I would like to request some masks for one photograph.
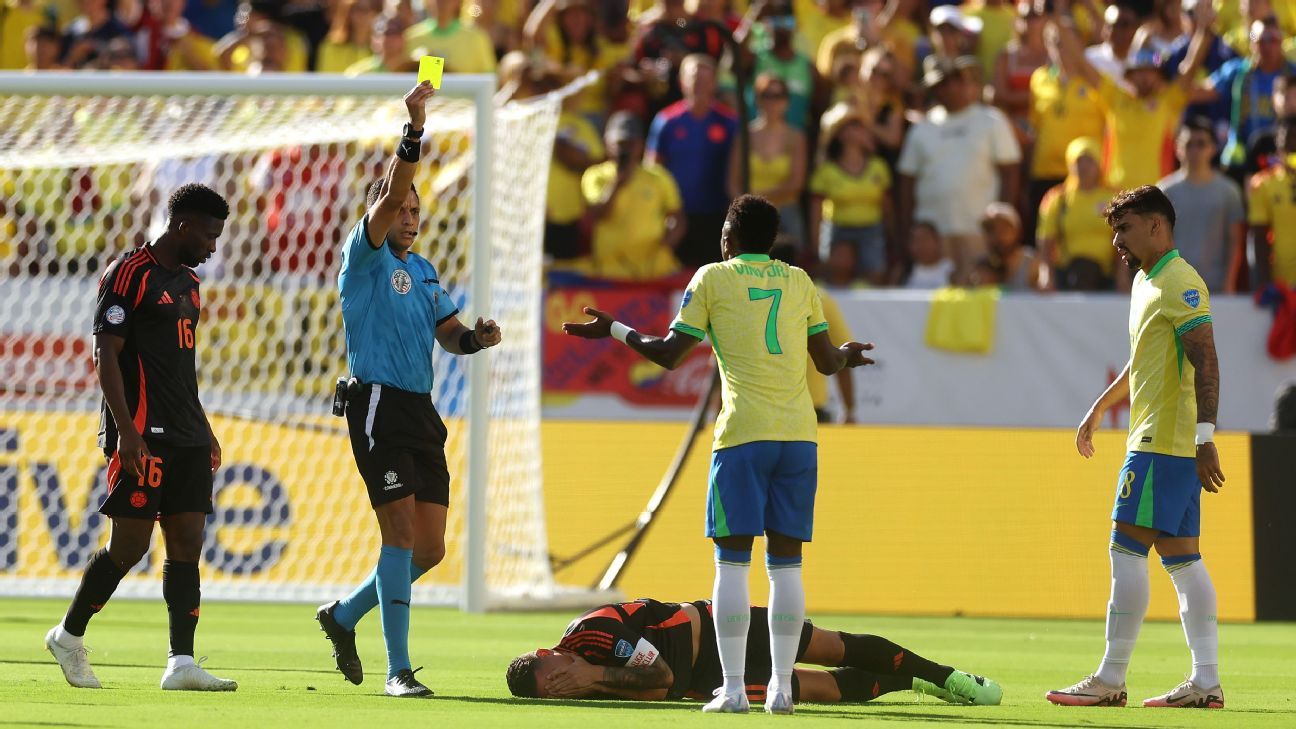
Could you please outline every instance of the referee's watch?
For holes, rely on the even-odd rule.
[[[411,124],[407,123],[403,125],[403,131],[402,136],[405,138],[415,140],[421,140],[424,130],[420,129],[415,129]]]

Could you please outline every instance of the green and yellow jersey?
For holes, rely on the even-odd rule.
[[[1201,325],[1211,322],[1209,292],[1198,272],[1180,256],[1178,250],[1171,250],[1146,275],[1142,270],[1137,273],[1132,287],[1129,325],[1131,350],[1129,381],[1130,389],[1130,420],[1127,450],[1194,458],[1197,415],[1194,369],[1185,357],[1181,336]]]
[[[713,449],[718,450],[757,441],[817,441],[817,423],[806,381],[807,337],[828,329],[818,291],[805,271],[759,254],[743,254],[726,261],[702,266],[692,279],[684,295],[680,311],[670,328],[699,339],[709,338],[720,365],[722,384],[722,408],[716,423]]]

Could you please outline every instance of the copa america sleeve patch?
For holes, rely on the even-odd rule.
[[[1194,289],[1186,290],[1182,295],[1183,300],[1190,308],[1197,308],[1201,299],[1199,290]]]
[[[648,642],[648,638],[639,638],[639,641],[631,651],[630,641],[617,641],[616,653],[618,658],[626,658],[626,667],[635,667],[635,665],[652,665],[657,659],[657,647]]]
[[[124,322],[126,315],[124,309],[118,305],[113,305],[108,308],[104,315],[105,321],[112,325],[119,325]]]

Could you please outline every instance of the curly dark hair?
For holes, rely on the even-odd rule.
[[[204,185],[195,183],[190,183],[182,186],[173,192],[168,201],[167,207],[168,217],[174,218],[188,214],[198,214],[205,215],[221,220],[227,219],[230,211],[228,204],[224,198],[214,190]]]
[[[1175,228],[1176,214],[1173,204],[1161,189],[1152,185],[1144,185],[1139,187],[1122,191],[1116,195],[1106,209],[1104,215],[1109,225],[1113,225],[1128,212],[1142,215],[1157,214],[1166,218],[1170,225],[1170,231]]]
[[[538,692],[535,672],[540,660],[536,653],[532,652],[517,657],[509,665],[506,671],[506,680],[510,691],[514,697],[538,698]]]
[[[776,207],[763,197],[748,194],[744,194],[733,200],[728,209],[726,220],[730,226],[730,234],[737,242],[740,251],[748,253],[768,253],[774,242],[779,230],[780,215]]]

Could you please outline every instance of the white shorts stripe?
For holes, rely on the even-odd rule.
[[[369,448],[371,452],[375,444],[373,436],[373,426],[379,401],[381,396],[382,385],[374,383],[372,387],[366,419],[364,432],[368,438],[369,444]]]

